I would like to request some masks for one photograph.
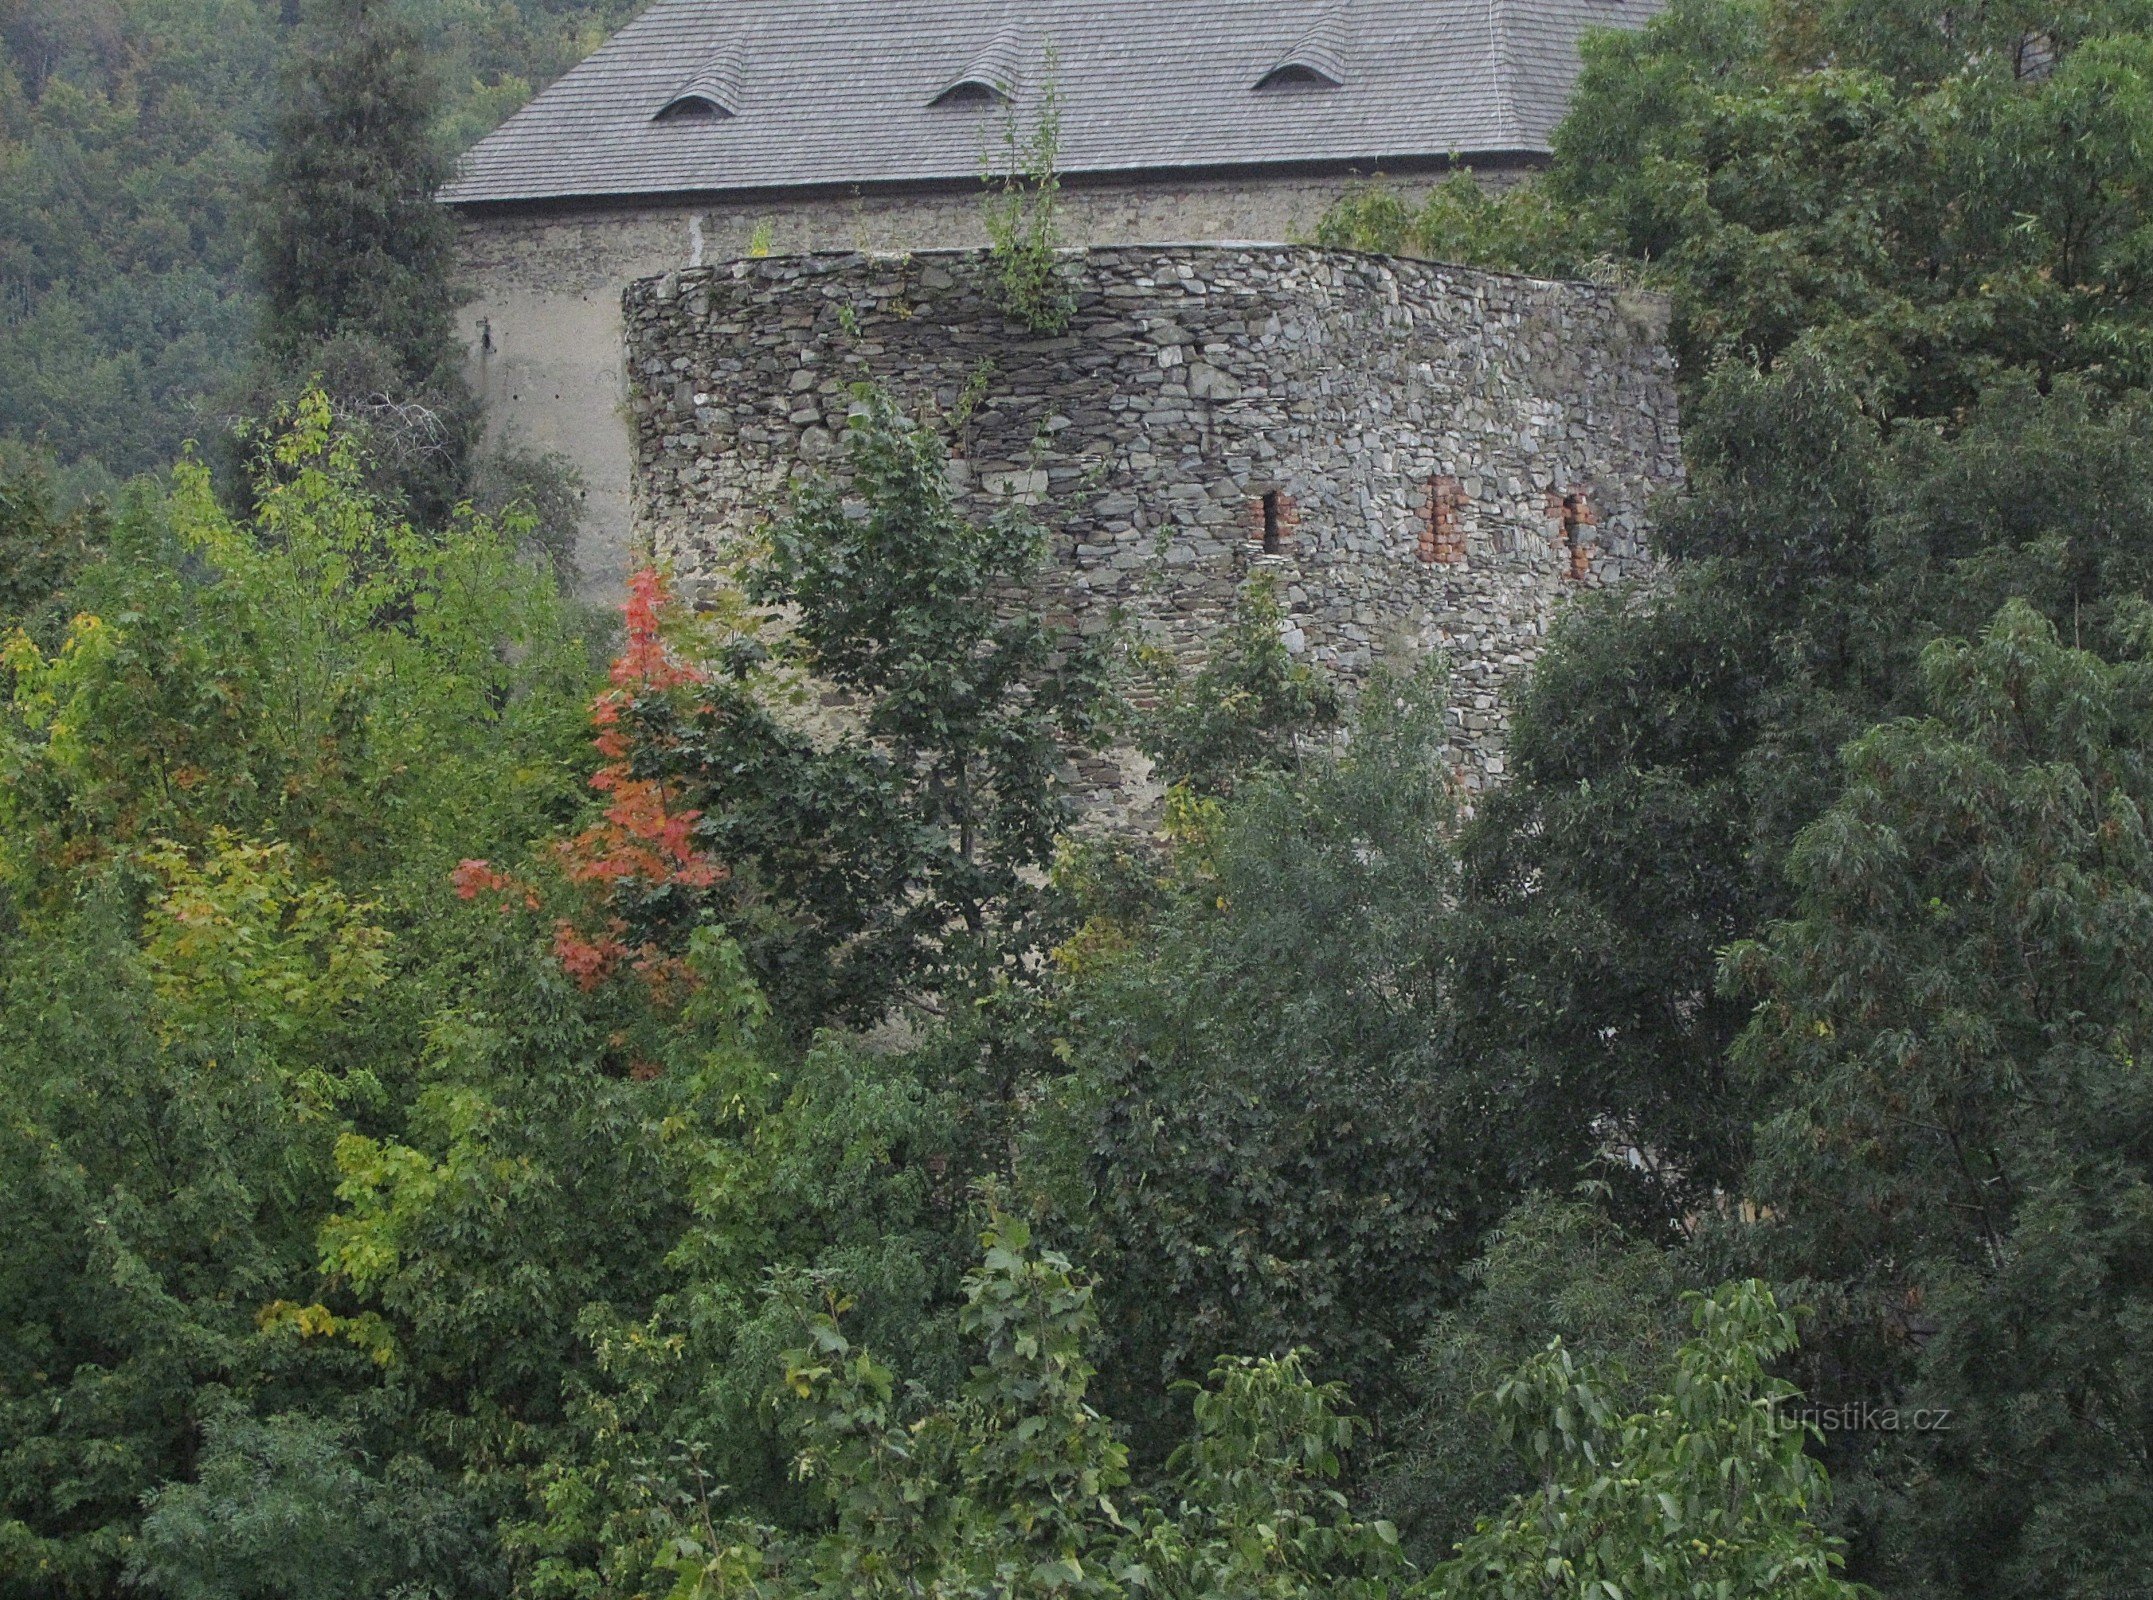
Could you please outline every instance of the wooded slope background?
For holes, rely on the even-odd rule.
[[[167,465],[187,438],[206,439],[222,427],[218,396],[237,379],[249,353],[258,313],[247,270],[255,194],[265,170],[284,65],[300,44],[305,8],[295,0],[0,0],[0,438],[43,445],[83,490]],[[445,102],[438,135],[453,152],[466,148],[640,8],[636,0],[411,0],[395,8],[420,29]]]

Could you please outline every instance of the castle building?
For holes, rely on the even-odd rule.
[[[676,558],[697,547],[677,485],[640,486],[636,467],[671,458],[650,430],[676,422],[672,379],[652,398],[650,331],[624,347],[623,290],[640,279],[699,285],[668,304],[725,304],[734,284],[805,296],[891,270],[858,262],[832,274],[827,255],[956,250],[985,244],[979,183],[1051,103],[1059,121],[1060,231],[1068,245],[1106,248],[1078,273],[1121,310],[1143,277],[1165,272],[1161,318],[1183,327],[1176,283],[1222,284],[1221,306],[1244,291],[1285,329],[1267,346],[1243,330],[1178,344],[1145,319],[1152,359],[1185,349],[1184,370],[1153,364],[1168,388],[1292,347],[1297,383],[1359,385],[1355,373],[1321,371],[1325,360],[1374,360],[1392,373],[1389,400],[1362,386],[1372,407],[1453,392],[1495,432],[1545,440],[1546,416],[1508,415],[1469,382],[1490,349],[1468,326],[1476,306],[1538,329],[1494,366],[1554,341],[1558,364],[1583,359],[1610,328],[1589,293],[1270,251],[1147,255],[1122,247],[1306,239],[1327,206],[1357,177],[1429,178],[1461,164],[1498,180],[1543,160],[1578,66],[1577,40],[1587,28],[1638,26],[1660,0],[660,0],[468,153],[440,198],[459,212],[470,301],[463,322],[490,417],[529,447],[566,454],[586,478],[588,537],[579,559],[596,590],[615,589],[641,540]],[[1426,518],[1443,568],[1493,517],[1469,487],[1499,480],[1431,436],[1407,451],[1435,508]],[[1445,379],[1421,388],[1358,310],[1343,344],[1297,344],[1362,294],[1396,292],[1435,318],[1387,325],[1451,330],[1413,359]],[[1273,389],[1251,368],[1238,394],[1167,395],[1192,407],[1242,405],[1253,428],[1255,386],[1292,413],[1283,377]],[[1594,515],[1606,575],[1626,560],[1609,541],[1615,498],[1573,505],[1572,522]],[[800,277],[712,274],[714,263],[802,257]],[[749,382],[765,358],[711,349],[711,381]],[[1516,505],[1584,470],[1521,464]],[[1268,461],[1253,435],[1192,425],[1202,440]],[[1109,339],[1127,318],[1089,314],[1078,323]],[[1588,409],[1563,429],[1609,428],[1608,413]],[[1375,430],[1367,449],[1399,451],[1395,430]],[[730,392],[722,406],[751,408],[771,397]],[[1318,294],[1304,317],[1280,297]],[[928,270],[970,284],[960,262]],[[1234,359],[1205,359],[1223,338]]]

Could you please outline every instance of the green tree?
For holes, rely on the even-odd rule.
[[[1791,861],[1797,914],[1729,959],[1762,1001],[1734,1057],[1771,1104],[1747,1189],[1769,1218],[1759,1241],[1769,1262],[1825,1286],[1817,1365],[1850,1398],[1951,1410],[1950,1432],[1849,1443],[1880,1499],[1879,1572],[1905,1593],[2123,1594],[2140,1581],[2153,1523],[2153,1480],[2142,1445],[2153,1417],[2144,1383],[2153,1313],[2153,1090],[2143,1066],[2153,979],[2146,957],[2153,884],[2148,828],[2153,679],[2140,659],[2116,665],[2060,644],[2049,621],[2013,601],[1978,643],[1936,642],[1922,656],[1923,715],[1881,725],[1848,747],[1842,793],[1802,834]]]
[[[10,632],[19,628],[48,648],[54,644],[68,614],[69,593],[82,570],[99,554],[108,534],[109,514],[102,505],[86,505],[64,514],[57,508],[49,478],[34,466],[13,475],[0,475],[0,628]]]
[[[862,1297],[864,1328],[921,1375],[946,1385],[962,1375],[954,1354],[961,1197],[950,1192],[948,1099],[908,1070],[835,1042],[794,1058],[759,1031],[761,1010],[736,951],[708,936],[690,954],[691,994],[678,1006],[658,1002],[633,971],[587,991],[561,971],[537,919],[480,902],[462,915],[487,958],[460,997],[452,1036],[396,1136],[347,1135],[336,1148],[340,1203],[321,1225],[322,1301],[287,1312],[291,1325],[369,1343],[418,1440],[464,1442],[439,1454],[481,1490],[520,1588],[531,1594],[645,1593],[673,1540],[693,1534],[725,1484],[732,1508],[790,1525],[803,1514],[762,1391],[797,1321],[762,1295],[770,1277],[841,1276]]]
[[[148,1497],[142,1528],[129,1554],[129,1583],[178,1600],[354,1600],[391,1590],[419,1594],[485,1592],[498,1582],[480,1555],[487,1543],[468,1503],[417,1459],[400,1457],[385,1474],[369,1475],[349,1436],[354,1430],[304,1413],[285,1413],[258,1420],[235,1408],[207,1417],[193,1482],[166,1484]]]
[[[334,1204],[337,1140],[357,1122],[399,1121],[425,1059],[448,1045],[468,943],[443,929],[457,859],[544,832],[572,807],[571,766],[591,666],[547,575],[517,557],[512,534],[476,518],[430,538],[383,514],[317,401],[286,440],[254,519],[234,522],[190,465],[167,500],[137,494],[112,524],[110,552],[80,569],[69,594],[75,616],[55,645],[17,631],[5,645],[0,858],[0,1198],[13,1228],[0,1295],[0,1584],[29,1595],[113,1593],[153,1492],[194,1474],[206,1439],[229,1418],[231,1451],[171,1507],[156,1571],[210,1578],[216,1529],[283,1512],[228,1500],[252,1478],[249,1412],[305,1418],[259,1448],[307,1464],[293,1496],[361,1474],[389,1501],[442,1524],[441,1539],[483,1569],[485,1518],[385,1416],[374,1324],[306,1317],[322,1294],[314,1234]],[[278,1584],[273,1567],[228,1569],[236,1594]],[[335,1460],[314,1447],[332,1434],[350,1449]]]
[[[894,1373],[847,1339],[832,1308],[805,1316],[809,1343],[785,1353],[779,1399],[796,1417],[799,1474],[819,1487],[830,1516],[821,1533],[790,1537],[754,1524],[710,1525],[675,1556],[676,1600],[737,1594],[1014,1595],[1380,1595],[1401,1570],[1390,1529],[1358,1521],[1331,1483],[1360,1425],[1341,1409],[1342,1391],[1310,1382],[1299,1358],[1220,1361],[1214,1389],[1194,1389],[1194,1434],[1174,1459],[1166,1494],[1154,1498],[1131,1486],[1123,1447],[1088,1398],[1094,1371],[1085,1351],[1097,1334],[1091,1284],[1058,1253],[1035,1246],[1028,1225],[995,1212],[984,1233],[981,1264],[966,1278],[964,1324],[981,1354],[960,1394],[947,1398],[898,1387]]]
[[[1855,1600],[1868,1591],[1838,1576],[1844,1553],[1816,1524],[1831,1500],[1826,1475],[1804,1450],[1810,1431],[1787,1411],[1799,1392],[1768,1374],[1768,1363],[1795,1348],[1794,1318],[1754,1279],[1691,1297],[1694,1337],[1676,1353],[1673,1381],[1646,1409],[1626,1417],[1617,1411],[1601,1378],[1556,1341],[1493,1392],[1499,1434],[1522,1455],[1537,1484],[1463,1542],[1456,1557],[1433,1574],[1432,1592],[1448,1597],[1535,1600],[1572,1596],[1627,1595],[1683,1600]]]
[[[1336,1593],[1357,1600],[1628,1594],[1686,1600],[1791,1596],[1852,1600],[1866,1591],[1839,1578],[1840,1548],[1816,1523],[1830,1505],[1825,1474],[1803,1451],[1809,1430],[1790,1411],[1799,1394],[1765,1368],[1794,1347],[1793,1320],[1755,1280],[1690,1298],[1694,1336],[1674,1353],[1670,1385],[1637,1414],[1619,1415],[1597,1374],[1576,1364],[1559,1339],[1503,1380],[1494,1395],[1498,1434],[1527,1460],[1535,1485],[1481,1525],[1452,1561],[1421,1578],[1402,1558],[1394,1529],[1359,1517],[1334,1483],[1363,1424],[1345,1410],[1341,1386],[1313,1384],[1301,1356],[1221,1359],[1192,1391],[1194,1426],[1155,1492],[1129,1482],[1123,1453],[1089,1400],[1090,1286],[1057,1254],[1035,1248],[1025,1226],[994,1216],[980,1268],[967,1278],[967,1326],[984,1348],[961,1397],[946,1399],[909,1387],[841,1331],[838,1302],[804,1316],[809,1342],[786,1353],[778,1399],[796,1417],[799,1473],[820,1487],[829,1512],[821,1531],[796,1536],[744,1521],[708,1521],[673,1554],[674,1600],[729,1596],[1047,1594],[1295,1597]]]
[[[318,43],[290,75],[268,175],[268,203],[260,240],[265,346],[288,363],[303,364],[331,340],[348,337],[375,345],[397,392],[419,391],[436,383],[453,354],[452,321],[455,302],[449,271],[454,222],[431,198],[450,170],[431,130],[439,96],[418,35],[381,0],[325,0],[317,21]]]
[[[65,474],[110,489],[114,479],[163,468],[190,437],[207,442],[225,431],[224,415],[235,409],[266,416],[272,408],[241,387],[261,309],[247,260],[286,67],[308,40],[302,0],[71,0],[67,3],[0,4],[0,376],[0,435],[44,446]],[[631,0],[405,0],[396,10],[418,33],[444,95],[437,129],[449,154],[470,146],[639,9]],[[541,526],[566,526],[541,508]]]
[[[1338,1485],[1349,1452],[1368,1426],[1348,1410],[1344,1384],[1316,1384],[1308,1378],[1303,1351],[1272,1358],[1223,1357],[1211,1367],[1208,1386],[1180,1385],[1192,1397],[1193,1433],[1166,1462],[1169,1489],[1147,1512],[1134,1549],[1133,1585],[1147,1594],[1178,1597],[1229,1595],[1293,1597],[1321,1593],[1356,1599],[1387,1594],[1401,1575],[1396,1532],[1386,1521],[1362,1521]]]
[[[1025,952],[1037,901],[1025,878],[1050,863],[1055,835],[1073,818],[1071,797],[1057,775],[1068,751],[1083,749],[1095,739],[1103,689],[1096,653],[1075,633],[1049,628],[1030,599],[1011,604],[1000,597],[1028,592],[1044,570],[1044,532],[1015,504],[981,524],[957,509],[943,440],[928,428],[906,425],[887,396],[871,393],[848,435],[849,491],[830,480],[813,485],[771,534],[769,557],[750,577],[753,598],[798,609],[787,643],[801,667],[859,700],[865,737],[889,755],[902,830],[918,841],[910,875],[919,897],[904,919],[912,943],[949,946],[940,963],[952,977],[982,973]],[[865,503],[865,517],[851,515],[847,494]]]
[[[1106,1323],[1116,1342],[1110,1396],[1147,1460],[1163,1455],[1172,1437],[1158,1407],[1158,1381],[1200,1376],[1223,1352],[1311,1350],[1319,1371],[1343,1376],[1380,1418],[1395,1401],[1402,1362],[1429,1316],[1458,1293],[1481,1234],[1540,1173],[1567,1177],[1591,1152],[1590,1134],[1549,1119],[1535,1085],[1479,1075],[1454,1048],[1450,908],[1456,897],[1440,681],[1430,674],[1370,683],[1339,745],[1305,753],[1297,770],[1244,777],[1228,802],[1194,803],[1169,819],[1178,834],[1150,910],[1096,920],[1061,953],[1068,980],[1055,999],[1055,1031],[1072,1071],[1052,1087],[1031,1171],[1085,1220],[1088,1256],[1103,1267]]]
[[[203,407],[243,361],[253,309],[245,281],[248,191],[258,171],[281,37],[274,10],[252,0],[211,0],[181,8],[126,0],[0,7],[0,334],[0,433],[44,446],[63,468],[83,467],[88,478],[159,469],[204,422]]]
[[[995,174],[983,159],[981,219],[990,242],[989,252],[1001,304],[1011,317],[1035,334],[1056,335],[1066,330],[1074,314],[1075,300],[1057,276],[1060,115],[1056,57],[1051,42],[1046,49],[1029,132],[1021,125],[1015,85],[1004,85],[1004,170]]]
[[[0,807],[0,871],[20,907],[65,897],[72,876],[164,841],[198,851],[219,826],[240,837],[283,841],[359,899],[397,878],[415,895],[441,896],[459,854],[482,854],[568,813],[591,660],[548,576],[518,555],[516,527],[467,516],[428,532],[388,514],[367,491],[361,453],[318,394],[307,400],[257,486],[257,513],[241,521],[223,509],[200,466],[180,467],[168,502],[145,501],[114,529],[112,557],[82,575],[72,600],[80,615],[50,654],[20,633],[5,646],[10,693],[0,751],[9,779]]]
[[[1810,362],[1765,377],[1730,369],[1707,386],[1691,416],[1690,492],[1665,512],[1659,535],[1675,564],[1662,591],[1586,601],[1560,627],[1513,717],[1510,784],[1490,797],[1464,834],[1459,1024],[1483,1059],[1503,1059],[1655,1159],[1614,1178],[1624,1216],[1669,1227],[1739,1180],[1756,1103],[1724,1059],[1747,1009],[1716,986],[1718,952],[1790,910],[1785,864],[1794,839],[1836,792],[1836,751],[1876,722],[1917,704],[1919,648],[1939,632],[1977,629],[2009,595],[2029,597],[2060,630],[2112,654],[2129,649],[2129,621],[2148,580],[2133,524],[2153,500],[2153,414],[2136,398],[2109,407],[2068,383],[2047,394],[2003,384],[1952,433],[1908,424],[1887,439],[1848,386]]]
[[[1164,652],[1147,652],[1156,701],[1139,725],[1140,744],[1160,779],[1201,796],[1229,795],[1237,782],[1258,773],[1290,770],[1297,762],[1304,742],[1335,729],[1342,713],[1337,688],[1317,670],[1291,656],[1280,630],[1284,615],[1273,579],[1262,574],[1239,596],[1231,619],[1194,675],[1184,675]]]
[[[1573,1359],[1591,1367],[1598,1395],[1620,1415],[1637,1411],[1669,1383],[1681,1334],[1679,1275],[1686,1263],[1650,1239],[1626,1234],[1587,1198],[1556,1199],[1543,1194],[1529,1197],[1490,1230],[1482,1256],[1471,1266],[1471,1294],[1429,1320],[1404,1379],[1409,1398],[1387,1427],[1391,1447],[1368,1481],[1369,1494],[1399,1526],[1407,1554],[1424,1564],[1447,1557],[1475,1526],[1538,1481],[1517,1451],[1489,1451],[1485,1409],[1478,1403],[1558,1336]]]
[[[160,1007],[133,941],[121,895],[85,884],[81,910],[32,941],[10,936],[0,957],[5,1117],[0,1142],[0,1202],[10,1219],[11,1243],[0,1265],[0,1583],[22,1595],[83,1596],[113,1593],[147,1494],[189,1468],[205,1418],[228,1392],[285,1386],[331,1405],[364,1363],[277,1359],[255,1325],[259,1307],[310,1282],[309,1213],[325,1199],[329,1132],[317,1100],[291,1083],[276,1050],[240,1020],[211,1036],[162,1037]]]
[[[696,834],[734,873],[717,897],[784,1019],[798,1027],[874,1020],[899,998],[940,1009],[944,1000],[1021,979],[1052,924],[1043,877],[1076,810],[1064,763],[1097,741],[1108,687],[1101,654],[1085,639],[1043,621],[1034,590],[1045,560],[1043,532],[1017,505],[975,522],[955,503],[942,439],[901,416],[886,395],[869,392],[847,435],[847,477],[809,484],[746,576],[752,598],[788,610],[786,627],[702,646],[693,689],[670,697],[633,695],[621,706],[622,734],[697,813]],[[786,702],[834,690],[840,703],[826,718],[804,718]],[[630,918],[672,916],[673,938],[690,907],[640,905]]]
[[[1770,365],[1798,350],[1836,363],[1874,410],[1948,418],[2003,373],[2081,374],[2112,392],[2147,382],[2149,292],[2142,227],[2153,97],[2153,46],[2139,0],[2052,7],[1985,5],[1939,14],[1914,0],[1856,7],[1805,0],[1680,0],[1641,30],[1589,36],[1584,68],[1546,175],[1489,197],[1467,178],[1438,186],[1424,207],[1366,192],[1349,196],[1324,224],[1322,238],[1520,269],[1574,273],[1607,256],[1673,296],[1673,345],[1693,383],[1724,357]]]
[[[419,35],[385,0],[321,0],[315,44],[289,71],[266,178],[256,250],[263,305],[261,344],[265,370],[256,383],[255,410],[295,383],[322,382],[348,420],[366,427],[374,455],[422,520],[439,520],[460,496],[475,443],[476,409],[463,380],[453,317],[459,295],[452,279],[454,219],[432,198],[451,170],[434,131],[439,93]]]
[[[746,1543],[685,1549],[677,1562],[677,1598],[727,1593],[770,1561],[787,1592],[901,1594],[952,1592],[1115,1597],[1123,1592],[1110,1560],[1123,1520],[1112,1496],[1126,1486],[1125,1451],[1086,1395],[1093,1371],[1084,1349],[1095,1330],[1091,1287],[1060,1254],[1034,1248],[1028,1224],[996,1213],[984,1232],[982,1265],[965,1279],[963,1325],[981,1354],[959,1396],[937,1408],[900,1395],[892,1372],[844,1336],[833,1308],[804,1317],[809,1343],[784,1353],[782,1391],[799,1403],[797,1475],[820,1486],[835,1515],[826,1531],[794,1546],[770,1529],[744,1528]]]

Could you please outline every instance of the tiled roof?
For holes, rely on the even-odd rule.
[[[1062,110],[1061,171],[1072,174],[1296,164],[1373,167],[1387,161],[1545,152],[1576,69],[1576,39],[1587,27],[1640,25],[1662,0],[660,0],[465,155],[442,200],[471,203],[970,179],[1001,140],[1003,111],[984,96],[932,102],[969,75],[1012,89],[1020,111],[1038,96],[1050,44]],[[732,116],[653,118],[687,86],[716,86]]]

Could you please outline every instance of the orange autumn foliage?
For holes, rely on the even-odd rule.
[[[472,901],[482,894],[500,895],[498,910],[506,915],[518,899],[528,910],[537,910],[541,902],[535,887],[509,874],[494,868],[483,858],[465,858],[450,873],[452,887],[460,899]]]
[[[701,812],[678,804],[677,787],[669,781],[634,776],[638,731],[631,713],[638,702],[705,681],[702,670],[683,657],[665,634],[676,608],[662,573],[648,567],[633,574],[624,611],[627,641],[610,669],[611,687],[592,701],[593,745],[603,760],[588,782],[609,800],[598,821],[554,845],[553,854],[567,881],[590,891],[600,918],[560,917],[555,924],[551,950],[564,972],[585,990],[594,989],[627,963],[661,1000],[693,982],[683,963],[651,942],[630,943],[630,922],[619,913],[623,893],[645,898],[671,889],[704,890],[722,883],[728,874],[721,862],[695,846],[691,831]],[[541,904],[534,888],[480,859],[462,861],[451,876],[456,892],[464,900],[497,893],[504,913],[516,898],[533,911]]]
[[[627,714],[637,702],[705,681],[701,669],[683,658],[665,634],[675,606],[662,573],[647,567],[632,575],[624,615],[627,643],[611,667],[611,687],[592,704],[593,745],[604,760],[589,783],[611,799],[599,821],[555,847],[568,881],[593,888],[609,898],[626,889],[651,894],[670,889],[701,890],[725,881],[724,865],[695,846],[691,831],[701,812],[680,806],[672,782],[634,776],[635,728]],[[626,921],[613,915],[600,933],[586,933],[564,918],[556,927],[554,950],[563,967],[583,988],[593,988],[628,958],[656,992],[685,978],[679,962],[651,945],[632,946],[625,941]]]

